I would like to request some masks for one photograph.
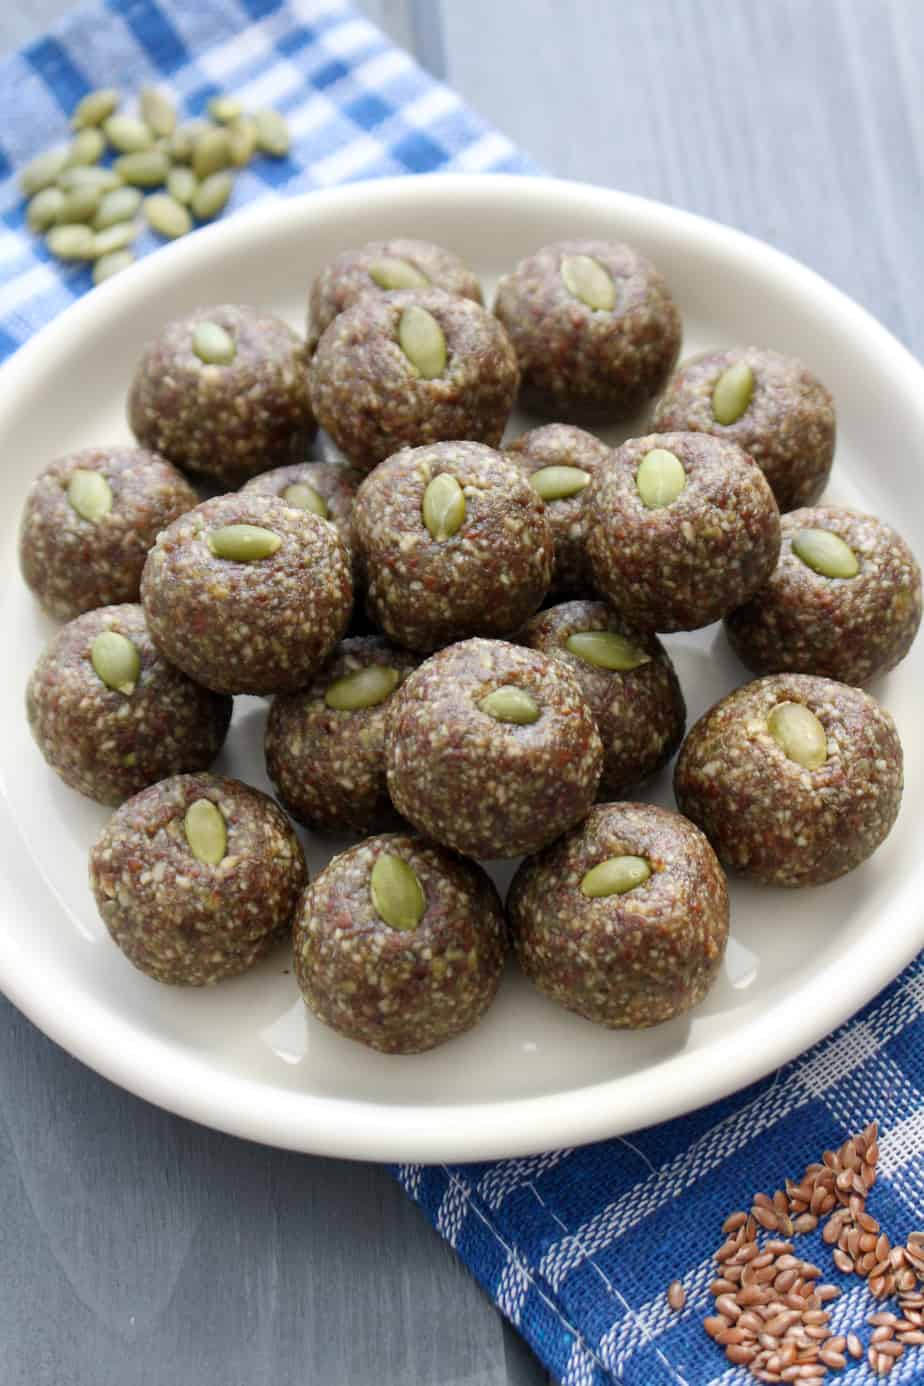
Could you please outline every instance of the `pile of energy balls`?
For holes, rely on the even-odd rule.
[[[389,1053],[424,1051],[474,1026],[497,994],[509,941],[523,970],[545,995],[600,1026],[638,1028],[664,1022],[702,1001],[721,965],[730,926],[726,868],[769,886],[817,886],[859,866],[890,833],[902,795],[902,749],[890,714],[861,688],[906,655],[922,617],[921,573],[896,530],[870,515],[818,504],[835,456],[835,410],[827,389],[800,361],[753,346],[711,351],[678,367],[682,320],[663,275],[629,245],[566,241],[532,253],[502,280],[490,313],[474,273],[445,248],[398,238],[340,254],[318,274],[311,291],[307,343],[275,316],[246,306],[211,306],[167,325],[142,354],[127,395],[136,446],[94,447],[51,462],[31,487],[21,525],[21,572],[43,608],[66,623],[34,668],[26,693],[30,727],[46,760],[70,787],[116,809],[90,852],[90,881],[105,926],[130,962],[160,983],[209,984],[245,971],[281,938],[293,936],[296,976],[310,1011],[343,1035]],[[754,679],[717,703],[686,734],[683,692],[658,633],[694,630],[719,620]],[[264,753],[279,804],[251,786],[210,773],[239,693],[270,696]],[[360,839],[310,880],[290,817],[316,833],[348,832]],[[673,777],[679,813],[630,799],[681,748]],[[654,408],[647,433],[612,449],[589,430]],[[522,856],[505,904],[479,861]],[[502,446],[516,399],[549,422]],[[305,461],[318,423],[344,460]],[[200,501],[190,476],[223,492]]]

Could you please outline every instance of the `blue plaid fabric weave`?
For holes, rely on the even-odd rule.
[[[744,1386],[754,1379],[728,1363],[701,1330],[723,1217],[759,1190],[769,1192],[875,1117],[881,1123],[879,1178],[869,1206],[896,1243],[924,1220],[924,1095],[918,1085],[924,1051],[924,965],[919,959],[861,1013],[822,1043],[766,1080],[682,1119],[593,1146],[486,1164],[397,1168],[398,1179],[564,1386]],[[6,356],[92,285],[87,269],[61,267],[27,229],[15,173],[36,153],[68,138],[67,116],[81,96],[94,87],[162,82],[177,94],[186,118],[201,113],[212,94],[232,90],[249,106],[271,105],[285,113],[293,133],[292,153],[284,160],[259,159],[237,178],[229,211],[258,197],[278,197],[349,180],[441,170],[530,171],[530,162],[341,0],[196,0],[111,0],[82,7],[47,36],[0,64],[0,357]],[[817,1233],[799,1240],[799,1254],[816,1261],[844,1292],[832,1310],[833,1331],[871,1334],[864,1321],[874,1305],[864,1283],[835,1271]],[[910,1349],[895,1367],[890,1383],[924,1382],[924,1349]],[[664,1289],[676,1277],[684,1283],[688,1303],[679,1315],[668,1308]],[[864,1360],[836,1377],[852,1386],[874,1380]],[[146,234],[137,249],[150,254],[158,241]]]

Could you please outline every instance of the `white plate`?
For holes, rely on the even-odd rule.
[[[706,1002],[691,1016],[638,1034],[603,1031],[554,1007],[511,970],[494,1007],[476,1031],[424,1056],[386,1058],[340,1038],[305,1014],[283,949],[247,976],[204,991],[161,987],[134,971],[108,939],[86,883],[86,851],[107,814],[58,782],[29,739],[21,701],[29,670],[52,629],[20,582],[14,557],[17,517],[29,480],[50,458],[81,446],[129,439],[122,406],[133,366],[146,340],[168,319],[201,304],[235,300],[273,309],[301,328],[310,277],[336,251],[382,235],[409,234],[451,246],[491,282],[525,253],[545,242],[576,235],[628,240],[665,270],[684,314],[685,351],[747,341],[795,353],[816,369],[835,394],[839,418],[837,461],[828,500],[865,506],[899,528],[924,553],[924,505],[918,475],[924,427],[924,372],[881,326],[822,279],[765,245],[689,214],[602,189],[541,179],[451,175],[366,183],[263,206],[168,247],[77,303],[0,371],[4,573],[0,621],[5,649],[0,756],[0,986],[47,1034],[113,1081],[169,1109],[230,1132],[298,1150],[364,1158],[424,1161],[480,1159],[585,1142],[681,1114],[765,1074],[835,1027],[898,972],[921,945],[924,856],[920,849],[920,690],[924,681],[924,639],[903,666],[874,689],[898,719],[910,781],[898,827],[870,863],[837,884],[800,893],[733,887],[732,937],[722,975]],[[746,676],[715,628],[666,640],[678,667],[692,719]],[[267,788],[260,752],[264,704],[239,698],[229,743],[217,767]],[[332,848],[317,838],[307,844],[313,872]],[[666,774],[649,797],[672,803]]]

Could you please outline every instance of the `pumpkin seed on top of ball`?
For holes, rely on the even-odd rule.
[[[553,590],[583,594],[592,590],[592,570],[586,547],[586,516],[584,501],[587,487],[592,477],[611,452],[609,447],[591,434],[571,425],[555,423],[535,428],[522,435],[506,448],[507,453],[522,466],[534,488],[544,502],[554,546]]]

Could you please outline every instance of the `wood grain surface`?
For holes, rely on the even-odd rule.
[[[270,1151],[199,1128],[122,1093],[53,1046],[0,998],[0,1386],[469,1386],[536,1386],[545,1374],[382,1168]],[[924,109],[917,94],[924,55],[924,4],[911,0],[579,0],[365,0],[360,7],[556,175],[589,180],[659,199],[745,229],[807,262],[866,305],[919,355],[924,347],[920,234],[924,219]],[[33,0],[0,11],[0,50],[26,42],[69,7],[58,0]]]

